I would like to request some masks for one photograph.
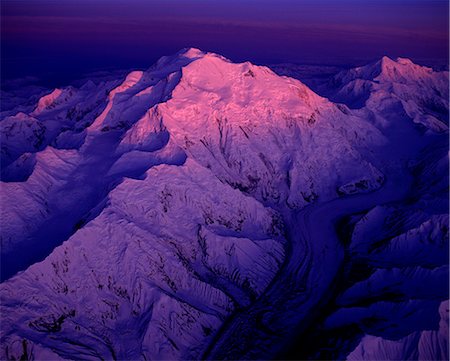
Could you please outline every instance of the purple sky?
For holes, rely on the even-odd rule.
[[[446,0],[278,0],[17,0],[2,0],[2,79],[31,75],[64,81],[85,72],[107,68],[149,67],[160,56],[173,53],[184,47],[194,46],[205,50],[218,52],[236,61],[250,60],[256,63],[286,62],[353,65],[371,61],[384,55],[409,57],[417,62],[429,65],[448,64],[448,4]]]

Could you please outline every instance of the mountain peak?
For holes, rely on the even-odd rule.
[[[389,69],[405,67],[422,67],[412,62],[414,61],[407,58],[397,57],[395,60],[387,56],[383,56],[379,61],[372,65],[379,67],[381,72],[385,71]]]
[[[182,56],[190,59],[194,59],[203,57],[207,54],[198,48],[191,47],[189,48],[184,48],[177,52],[175,56]]]
[[[179,51],[173,55],[165,56],[161,57],[150,69],[159,69],[167,67],[171,65],[178,67],[186,65],[191,62],[197,59],[204,57],[206,53],[196,48],[184,48]]]
[[[410,59],[398,57],[394,60],[387,56],[383,56],[381,59],[369,64],[342,72],[337,75],[337,79],[341,81],[344,84],[357,79],[372,81],[377,81],[398,82],[403,83],[409,81],[408,79],[415,79],[426,76],[433,71],[431,68],[415,64]]]
[[[423,78],[434,71],[430,68],[416,64],[407,58],[403,58],[399,57],[393,60],[385,56],[381,60],[377,68],[379,67],[379,74],[375,78],[378,80],[385,80],[391,82],[391,81],[403,83],[413,79]]]
[[[392,69],[395,69],[402,65],[409,65],[407,64],[413,65],[413,63],[408,59],[397,58],[396,60],[393,59],[387,56],[383,56],[380,60],[380,61],[374,64],[377,69],[380,73],[380,75],[387,72],[392,71]]]
[[[395,64],[395,61],[389,57],[387,56],[383,56],[380,60],[379,62],[381,66],[383,66]]]

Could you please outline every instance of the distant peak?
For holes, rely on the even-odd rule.
[[[400,65],[413,66],[417,66],[413,61],[408,58],[397,57],[395,60],[392,59],[387,56],[384,56],[380,59],[379,64],[380,64],[382,68],[387,67],[395,67]]]
[[[398,57],[394,60],[387,57],[383,57],[381,61],[380,70],[380,76],[386,77],[390,80],[403,81],[408,78],[412,78],[425,75],[434,71],[432,68],[427,67],[416,64],[411,60],[407,58]]]
[[[431,71],[432,69],[415,64],[410,59],[398,57],[394,60],[384,55],[380,60],[371,66],[370,65],[365,68],[369,69],[373,69],[370,72],[373,77],[374,78],[378,77],[379,79],[384,78],[390,81],[394,80],[397,81],[403,81],[408,78],[414,77]]]
[[[414,62],[407,58],[398,57],[394,60],[387,56],[383,56],[378,60],[366,65],[344,71],[336,75],[335,79],[336,79],[343,84],[359,79],[379,82],[382,81],[403,83],[411,79],[426,76],[434,71],[430,68],[415,64]]]

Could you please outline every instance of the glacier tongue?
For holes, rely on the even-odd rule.
[[[2,357],[19,359],[24,353],[39,359],[243,359],[285,356],[291,351],[299,358],[394,358],[402,354],[441,357],[449,352],[443,347],[445,322],[445,283],[448,278],[448,260],[443,252],[448,246],[448,208],[445,203],[448,166],[447,142],[448,76],[416,65],[408,60],[383,58],[377,63],[338,74],[327,90],[331,100],[347,103],[348,107],[319,96],[298,80],[278,76],[268,68],[247,63],[235,64],[221,56],[191,48],[161,59],[147,71],[133,71],[123,79],[57,89],[41,98],[29,113],[8,114],[0,123],[2,138],[2,243],[1,326]],[[434,293],[414,285],[421,281],[434,285]],[[411,120],[426,127],[417,129]]]

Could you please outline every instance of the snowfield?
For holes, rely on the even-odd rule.
[[[387,59],[318,79],[312,90],[299,80],[250,63],[236,64],[221,56],[191,48],[163,58],[146,71],[132,71],[124,79],[87,81],[83,86],[55,89],[35,100],[34,106],[22,104],[3,113],[0,123],[1,145],[1,321],[0,334],[2,359],[164,360],[185,359],[347,359],[351,360],[448,359],[448,72],[437,72],[404,59]],[[273,69],[289,73],[287,65]],[[300,79],[304,72],[293,69]]]

